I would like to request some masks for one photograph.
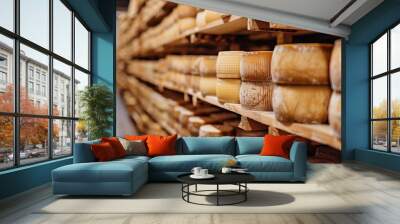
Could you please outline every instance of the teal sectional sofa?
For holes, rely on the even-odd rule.
[[[148,182],[176,181],[176,177],[181,174],[190,172],[193,167],[199,166],[208,169],[212,172],[218,172],[230,160],[236,160],[239,166],[248,170],[260,182],[302,182],[306,181],[307,147],[304,142],[293,142],[290,153],[290,159],[272,156],[258,156],[263,145],[263,137],[182,137],[177,140],[176,145],[177,155],[152,157],[140,156],[129,156],[121,159],[105,162],[96,162],[89,145],[99,142],[95,141],[75,144],[74,163],[69,165],[58,168],[52,171],[53,194],[82,195],[132,195],[143,185]]]

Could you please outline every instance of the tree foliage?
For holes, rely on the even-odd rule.
[[[387,121],[376,121],[374,122],[373,123],[373,130],[374,138],[386,138],[387,134]],[[379,102],[378,106],[373,107],[373,118],[386,118],[388,117],[387,106],[387,102],[386,100]],[[400,137],[400,122],[398,121],[392,121],[391,126],[392,130],[391,133],[392,137],[392,141],[397,141]],[[391,117],[394,117],[399,118],[400,116],[400,100],[396,99],[393,99],[391,105]]]
[[[20,120],[20,148],[24,149],[26,145],[46,144],[48,139],[48,119],[43,118],[21,117]],[[0,148],[13,148],[13,116],[0,116]],[[47,114],[47,106],[40,105],[36,105],[30,100],[25,88],[21,87],[20,90],[20,107],[22,112],[26,114]],[[8,85],[6,91],[6,92],[0,94],[0,110],[4,112],[13,112],[14,102],[14,96],[13,85]],[[59,133],[59,129],[56,124],[53,127],[53,138],[58,137]],[[55,113],[58,113],[58,110],[55,110]]]
[[[113,94],[106,85],[99,84],[95,84],[90,87],[86,87],[80,94],[80,106],[83,110],[82,111],[82,116],[84,123],[88,129],[89,139],[96,139],[101,137],[110,136],[109,130],[112,125],[113,105]]]

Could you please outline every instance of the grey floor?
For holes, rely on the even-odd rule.
[[[93,223],[122,224],[136,223],[141,224],[191,224],[218,224],[222,223],[235,224],[242,223],[246,224],[261,223],[302,223],[306,224],[321,223],[376,223],[383,224],[400,223],[400,175],[382,170],[355,163],[348,163],[344,164],[314,164],[309,166],[308,182],[319,184],[347,201],[363,201],[367,206],[363,208],[361,213],[351,214],[150,214],[38,214],[33,212],[55,199],[51,193],[49,185],[40,187],[31,191],[0,202],[0,223],[27,223],[31,224],[74,223],[95,224]]]

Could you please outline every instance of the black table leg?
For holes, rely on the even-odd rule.
[[[247,201],[247,191],[248,193],[247,185],[247,181],[245,184],[245,193],[244,197],[245,195],[245,200],[243,201]]]
[[[195,192],[197,192],[198,191],[197,184],[195,184]]]
[[[217,206],[219,206],[219,184],[217,184]]]

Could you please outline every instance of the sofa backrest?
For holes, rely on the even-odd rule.
[[[177,154],[187,154],[191,155],[202,154],[220,154],[235,155],[235,150],[236,146],[234,137],[181,137],[177,142]]]
[[[91,150],[91,145],[100,143],[100,140],[95,140],[91,141],[83,142],[79,143],[75,143],[74,148],[73,159],[73,163],[78,163],[95,162],[96,160]]]
[[[262,137],[236,137],[236,155],[251,154],[258,154],[260,153],[263,146],[264,138]]]

